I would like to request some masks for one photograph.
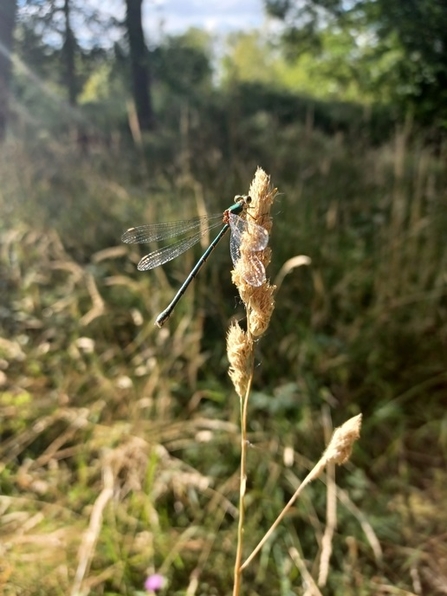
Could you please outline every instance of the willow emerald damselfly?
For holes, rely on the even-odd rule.
[[[150,224],[131,228],[123,234],[122,241],[128,244],[141,243],[148,243],[177,237],[181,235],[185,237],[172,244],[152,251],[140,260],[137,267],[141,271],[147,271],[162,265],[174,259],[199,242],[202,237],[210,230],[215,228],[223,223],[223,227],[207,248],[187,277],[168,306],[156,319],[156,323],[160,328],[171,315],[175,307],[214,249],[229,229],[231,230],[230,243],[230,253],[234,264],[239,260],[241,238],[247,228],[246,212],[251,202],[251,197],[237,195],[232,206],[225,210],[222,214],[198,217],[188,220]],[[253,286],[260,286],[265,280],[265,270],[263,264],[254,253],[250,259],[250,267],[245,276],[247,283]],[[250,221],[251,246],[253,253],[264,250],[268,242],[268,232],[262,227]]]

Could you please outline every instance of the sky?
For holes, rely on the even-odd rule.
[[[149,43],[158,39],[161,34],[179,34],[191,27],[198,27],[217,34],[223,34],[236,30],[244,30],[261,27],[264,21],[263,0],[215,0],[211,2],[204,0],[143,0],[143,25]],[[124,0],[111,0],[107,3],[90,0],[92,4],[98,3],[102,11],[119,18],[124,18]]]
[[[159,44],[165,36],[181,34],[192,27],[197,27],[215,35],[215,39],[219,43],[229,32],[241,30],[260,29],[268,22],[264,10],[264,0],[215,0],[211,2],[207,0],[143,0],[142,6],[143,18],[143,26],[148,47]],[[103,18],[112,17],[122,22],[125,16],[125,0],[78,0],[76,6],[97,10]],[[72,24],[76,30],[77,38],[81,45],[88,47],[98,42],[98,35],[103,46],[107,44],[106,36],[103,29],[99,31],[93,27],[87,27],[80,13],[72,12]],[[121,35],[113,26],[108,32],[108,43],[113,44]],[[18,0],[18,5],[23,9],[25,5],[25,0]],[[53,42],[56,46],[61,39],[58,37]],[[45,40],[51,42],[51,35]]]
[[[210,32],[225,33],[232,30],[253,28],[261,26],[264,18],[263,4],[262,0],[219,0],[212,2],[204,0],[145,0],[143,6],[145,27],[149,34],[152,28],[150,23],[154,21],[163,22],[163,29],[165,33],[179,33],[193,26],[202,28]]]

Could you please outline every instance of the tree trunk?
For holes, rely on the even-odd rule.
[[[70,22],[70,0],[64,0],[64,5],[63,10],[65,22],[65,37],[62,55],[65,63],[64,65],[65,83],[67,88],[69,101],[70,105],[75,106],[77,102],[77,90],[75,66],[75,59],[76,43]]]
[[[142,131],[153,130],[155,123],[154,115],[152,107],[150,91],[150,76],[148,58],[148,51],[145,43],[142,25],[142,16],[141,12],[142,0],[126,0],[127,11],[126,12],[126,22],[130,51],[131,69],[133,93],[139,126]]]
[[[16,0],[1,0],[0,5],[0,142],[3,141],[6,135],[6,130],[8,119],[8,103],[10,87],[11,69],[11,55],[13,40],[13,35],[15,24],[16,8]]]

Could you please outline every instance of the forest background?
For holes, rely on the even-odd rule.
[[[122,18],[105,12],[96,3],[77,0],[1,0],[0,15],[0,585],[3,594],[139,594],[147,576],[159,572],[165,579],[165,594],[227,594],[232,582],[238,492],[239,404],[226,374],[225,335],[231,317],[243,317],[225,249],[219,246],[162,330],[152,324],[191,268],[199,252],[192,251],[162,269],[142,274],[135,269],[142,252],[120,244],[121,233],[130,226],[223,211],[237,194],[245,194],[258,164],[281,191],[273,206],[272,259],[267,275],[277,285],[276,308],[268,331],[257,347],[257,365],[249,418],[248,503],[245,526],[247,548],[256,544],[320,454],[332,427],[361,412],[364,427],[349,464],[337,471],[337,524],[325,594],[447,594],[447,412],[447,250],[446,246],[447,6],[436,0],[267,0],[265,26],[217,36],[199,28],[168,36],[160,23],[154,40],[143,34],[142,0],[123,0]],[[296,548],[315,578],[327,519],[325,481],[310,486],[247,573],[244,594],[269,596],[308,593],[309,585],[289,554]]]

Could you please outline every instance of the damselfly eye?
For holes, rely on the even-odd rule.
[[[246,195],[235,195],[234,199],[234,203],[244,204],[246,205],[250,204],[252,200],[250,196]]]

